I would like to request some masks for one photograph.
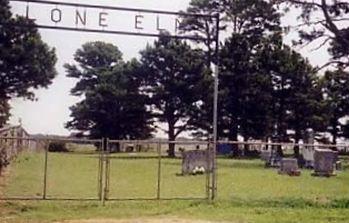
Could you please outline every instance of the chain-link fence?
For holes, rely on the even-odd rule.
[[[39,199],[43,198],[44,190],[44,180],[45,176],[44,172],[45,164],[45,152],[48,145],[47,141],[35,139],[36,138],[20,138],[7,137],[3,138],[0,138],[1,168],[1,173],[6,181],[3,181],[2,189],[1,198],[18,199]],[[26,183],[20,183],[21,181]],[[7,187],[6,185],[12,185]]]
[[[218,199],[253,202],[260,202],[267,203],[271,201],[276,202],[320,202],[330,203],[336,200],[347,199],[349,193],[349,189],[346,182],[349,178],[349,162],[348,145],[342,144],[332,145],[328,144],[284,143],[262,142],[244,142],[222,141],[218,143],[217,150]]]
[[[72,200],[98,200],[102,201],[113,200],[144,200],[167,199],[208,199],[210,192],[210,183],[212,172],[212,146],[206,142],[179,142],[157,141],[117,141],[105,139],[97,140],[65,139],[38,139],[4,138],[0,140],[9,158],[11,165],[5,170],[10,173],[6,176],[6,184],[2,190],[1,199],[8,200],[15,199]],[[172,148],[171,157],[167,156]]]
[[[212,199],[212,186],[215,175],[214,162],[217,162],[218,188],[218,198],[223,199],[229,198],[236,199],[268,199],[295,196],[307,199],[316,199],[320,196],[340,197],[349,192],[343,183],[349,176],[346,170],[349,166],[348,149],[347,145],[325,145],[282,143],[244,142],[219,142],[214,152],[212,142],[198,141],[124,141],[103,139],[97,140],[72,139],[0,138],[1,158],[11,164],[3,171],[0,186],[0,199],[5,200],[17,199],[22,200],[26,199],[31,200],[39,199],[46,200],[94,200],[103,202],[117,200],[135,200]],[[337,171],[339,177],[326,180],[311,177],[315,175],[331,177]],[[303,175],[299,179],[285,177],[285,174],[292,176]],[[319,182],[322,186],[318,187]]]

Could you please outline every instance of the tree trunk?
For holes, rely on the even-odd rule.
[[[332,124],[333,131],[332,132],[333,137],[332,142],[333,145],[336,145],[337,143],[338,134],[337,127],[337,123],[335,120]],[[337,148],[332,148],[332,150],[337,151]]]
[[[244,155],[245,157],[249,156],[249,152],[251,152],[249,150],[250,146],[248,144],[244,144]],[[244,141],[245,143],[248,142],[248,137],[244,137]]]
[[[234,120],[233,125],[232,123],[232,128],[229,135],[229,140],[232,141],[237,142],[238,140],[238,126],[237,121]],[[239,156],[239,145],[237,144],[233,144],[232,147],[233,155],[232,153],[233,157],[235,157]]]
[[[301,134],[301,130],[298,129],[300,128],[296,128],[295,133],[295,143],[298,145],[295,145],[294,150],[294,158],[296,158],[298,163],[299,167],[302,168],[305,166],[305,161],[303,155],[300,154],[300,149],[299,144],[298,146],[300,140],[302,136]],[[303,143],[309,143],[307,142],[303,141],[305,142]]]
[[[265,138],[265,144],[266,142],[265,146],[265,150],[268,150],[269,148],[269,144],[268,146],[269,141],[269,137],[267,135]]]
[[[168,137],[169,141],[175,141],[175,132],[174,123],[173,125],[171,121],[169,122],[169,126]],[[175,157],[175,144],[173,143],[169,143],[168,156],[168,157],[173,158]]]
[[[299,144],[298,146],[299,141],[301,138],[301,133],[299,129],[296,129],[295,132],[295,142],[297,145],[294,146],[294,156],[295,158],[299,158],[300,156],[300,151]]]
[[[277,133],[277,137],[279,142],[283,142],[285,140],[287,132],[287,130],[285,126],[285,120],[286,116],[285,107],[285,99],[283,95],[280,99],[280,107],[278,113]],[[282,76],[281,83],[281,91],[284,91],[285,80]]]
[[[284,153],[283,152],[281,144],[280,146],[277,146],[277,153],[279,157],[284,157]]]
[[[209,42],[206,46],[207,46],[207,50],[208,50],[207,54],[207,58],[206,63],[207,67],[211,67],[211,63],[212,63],[214,62],[212,58],[212,50]]]

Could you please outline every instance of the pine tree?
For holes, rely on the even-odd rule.
[[[249,52],[258,46],[263,38],[269,35],[275,35],[280,32],[280,16],[273,4],[263,0],[226,0],[222,1],[208,0],[192,0],[186,12],[192,12],[209,14],[214,15],[219,13],[222,20],[220,30],[224,30],[227,32],[232,32],[232,37],[228,39],[222,47],[220,58],[222,63],[220,83],[219,102],[219,136],[228,138],[236,141],[239,128],[238,117],[226,114],[228,113],[232,114],[234,109],[241,109],[234,106],[240,104],[237,99],[232,98],[229,96],[242,94],[242,92],[237,93],[241,88],[235,90],[230,86],[235,85],[233,78],[237,78],[243,85],[243,82],[260,83],[264,88],[266,81],[254,71],[250,71],[256,75],[243,74],[249,72],[254,63],[251,59],[253,52]],[[207,136],[207,133],[212,132],[213,102],[213,97],[212,93],[203,102],[200,111],[195,113],[196,117],[195,126],[199,129],[195,135]],[[182,25],[184,30],[196,34],[201,37],[213,40],[216,29],[216,24],[213,20],[201,18],[191,18],[184,21]],[[205,47],[208,63],[215,62],[214,57],[213,43],[210,44],[206,43]],[[228,71],[237,74],[237,70],[230,70],[226,66],[234,67],[240,70],[238,76],[230,77],[223,77]],[[251,112],[243,111],[237,111],[241,113],[243,112],[248,115],[259,110],[252,107],[252,97],[249,97],[251,104],[250,108]],[[244,132],[248,135],[256,135],[259,130],[253,133],[251,128],[244,127]],[[263,119],[263,113],[267,112],[264,108],[260,108],[259,120]],[[246,124],[257,123],[257,120],[246,122]],[[248,83],[243,91],[248,92]],[[261,121],[258,128],[264,128]],[[255,95],[261,95],[255,92],[249,91]],[[209,90],[213,93],[213,86]],[[229,92],[229,89],[236,92]],[[241,56],[237,54],[246,54]],[[234,57],[235,60],[229,60]],[[243,42],[239,43],[240,39]],[[225,104],[230,102],[230,105]],[[226,62],[230,64],[223,64]],[[252,117],[259,117],[255,115]],[[231,102],[235,100],[235,103]]]
[[[345,123],[343,123],[339,120],[349,115],[349,105],[348,101],[349,97],[349,73],[340,69],[335,71],[327,71],[322,79],[322,88],[324,96],[324,100],[326,108],[325,112],[328,119],[328,125],[327,130],[331,133],[332,137],[332,143],[335,145],[337,142],[338,137],[340,137],[343,131],[343,127],[345,130]]]
[[[75,60],[79,66],[66,64],[65,66],[69,77],[79,79],[76,85],[70,92],[75,96],[83,96],[83,100],[72,107],[71,108],[71,116],[73,119],[66,124],[67,128],[78,130],[82,133],[88,134],[92,138],[108,137],[114,139],[144,139],[150,137],[152,124],[150,115],[146,108],[146,102],[147,98],[140,93],[140,86],[141,82],[139,77],[140,71],[140,65],[138,61],[134,60],[125,63],[122,58],[122,54],[116,46],[102,42],[91,42],[83,45],[75,54]]]
[[[153,116],[161,123],[166,123],[168,128],[167,131],[169,141],[174,141],[179,135],[185,131],[190,129],[192,121],[191,112],[202,102],[202,98],[207,94],[206,82],[207,68],[205,62],[204,55],[201,50],[194,50],[186,43],[179,40],[171,40],[164,36],[155,41],[154,46],[148,45],[146,49],[141,52],[141,62],[143,66],[145,81],[144,91],[150,98]],[[174,144],[170,143],[169,148],[169,156],[174,158],[175,154]]]

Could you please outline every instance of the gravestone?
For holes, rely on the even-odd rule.
[[[286,174],[292,176],[300,176],[301,173],[298,167],[298,163],[297,159],[291,158],[284,158],[280,161],[280,165],[279,174]]]
[[[337,152],[327,149],[323,149],[325,150],[315,150],[314,159],[314,171],[313,175],[316,176],[324,176],[328,177],[336,175],[335,170],[335,164],[337,160]]]
[[[212,170],[212,166],[210,160],[209,154],[210,154],[208,150],[192,150],[190,151],[184,151],[182,154],[182,174],[185,175],[191,174],[195,174],[196,170],[202,170],[203,172],[204,173]]]
[[[260,156],[261,160],[265,162],[269,162],[271,155],[271,151],[269,150],[262,150]]]
[[[302,155],[304,160],[304,166],[307,168],[313,168],[314,166],[314,159],[315,147],[313,146],[305,146],[302,151]],[[315,139],[315,137],[313,129],[310,128],[305,131],[304,143],[310,145],[314,145]]]

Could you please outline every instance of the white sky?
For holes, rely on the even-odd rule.
[[[68,130],[64,128],[64,124],[70,119],[70,112],[69,107],[75,104],[80,99],[70,96],[70,90],[74,85],[74,80],[67,78],[62,64],[73,62],[73,53],[85,43],[89,41],[103,41],[115,44],[123,52],[125,60],[138,56],[138,52],[144,48],[148,42],[153,42],[153,38],[101,34],[46,30],[40,30],[43,39],[50,47],[55,47],[58,59],[57,67],[58,75],[48,89],[42,89],[35,91],[38,101],[27,101],[20,99],[13,99],[11,102],[12,109],[10,123],[17,124],[20,117],[24,127],[32,134],[54,134],[65,135],[70,134]],[[147,0],[133,0],[131,4],[129,0],[104,0],[100,1],[92,0],[88,1],[84,0],[75,0],[74,2],[93,4],[100,4],[112,6],[120,6],[136,8],[154,9],[174,11],[185,10],[190,0],[175,0],[169,1]],[[306,57],[308,57],[313,65],[321,65],[327,62],[329,58],[325,48],[314,52],[311,51],[312,47],[308,47],[299,51]],[[296,24],[295,13],[283,19],[284,24]],[[48,11],[36,9],[33,15],[44,15]],[[286,38],[287,42],[296,37],[295,33],[291,32]],[[13,11],[24,11],[21,7],[14,5]],[[126,19],[135,19],[130,15],[123,15],[126,24]],[[158,133],[158,136],[164,136],[164,133]],[[150,25],[145,22],[144,26]]]

